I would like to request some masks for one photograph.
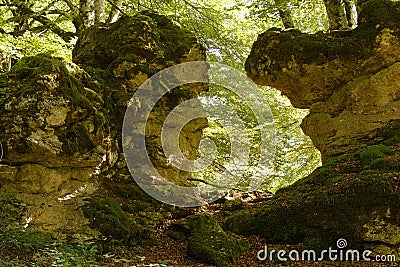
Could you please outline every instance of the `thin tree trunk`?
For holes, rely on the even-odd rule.
[[[79,5],[79,15],[82,19],[82,23],[85,29],[93,25],[94,23],[94,11],[93,7],[94,3],[94,0],[80,0]]]
[[[120,8],[121,10],[123,0],[118,0],[114,2],[116,3],[111,4],[113,5],[112,6],[109,16],[107,20],[107,23],[111,23],[115,22],[118,18],[120,13]]]
[[[94,0],[94,7],[93,5],[94,13],[94,23],[99,23],[104,21],[105,4],[105,0]]]
[[[295,28],[292,16],[291,15],[290,11],[282,10],[284,9],[279,8],[279,13],[285,29],[291,28]]]
[[[349,27],[347,21],[345,9],[343,4],[341,0],[324,0],[324,2],[326,9],[330,30],[335,30],[348,29]]]
[[[355,4],[352,0],[343,0],[344,5],[346,14],[347,21],[349,28],[354,28],[357,24],[357,13],[356,9]]]

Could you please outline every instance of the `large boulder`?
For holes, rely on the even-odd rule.
[[[90,238],[100,233],[106,236],[116,234],[115,239],[124,231],[109,231],[112,227],[100,227],[96,222],[106,213],[119,214],[120,210],[111,208],[103,212],[99,210],[109,202],[118,207],[111,199],[128,197],[139,204],[128,203],[126,212],[149,211],[146,205],[149,201],[136,185],[127,168],[122,150],[121,131],[125,110],[134,92],[148,77],[165,68],[181,62],[202,60],[206,58],[204,50],[193,35],[166,17],[150,13],[144,13],[131,17],[124,17],[111,25],[98,25],[86,30],[80,38],[73,52],[74,63],[47,55],[40,55],[23,58],[8,72],[0,76],[0,140],[1,144],[0,193],[11,194],[27,208],[26,223],[45,223],[45,228],[62,237],[68,235],[83,238]],[[162,147],[159,133],[164,119],[176,105],[196,96],[208,87],[202,85],[188,86],[166,95],[153,111],[147,132],[142,134],[151,145],[148,152],[156,167],[165,177],[179,184],[186,184],[187,173],[181,172],[160,158]],[[184,140],[181,149],[194,156],[207,120],[200,119],[190,123],[181,134]],[[129,221],[121,215],[117,219],[121,221],[120,228],[130,232],[124,228]]]
[[[335,155],[339,155],[347,151],[355,151],[361,147],[379,143],[375,136],[377,130],[388,126],[396,119],[400,117],[399,90],[399,68],[400,52],[398,48],[400,44],[400,2],[372,0],[365,3],[359,16],[359,25],[354,31],[310,34],[305,34],[295,30],[285,31],[269,30],[258,37],[246,62],[246,72],[257,84],[273,86],[282,91],[291,101],[295,107],[310,109],[310,115],[306,117],[301,126],[306,134],[310,136],[314,144],[321,152],[324,161]]]
[[[400,49],[400,1],[372,0],[363,4],[358,27],[352,31],[310,34],[301,33],[297,30],[279,31],[273,29],[261,34],[254,45],[245,66],[248,74],[257,84],[276,87],[289,98],[295,107],[310,109],[310,113],[303,121],[301,127],[321,152],[324,164],[310,175],[290,186],[277,192],[273,199],[255,214],[241,213],[227,220],[227,227],[242,234],[258,234],[264,237],[268,243],[303,243],[307,248],[320,249],[334,248],[338,239],[345,238],[350,248],[373,250],[375,254],[394,254],[398,256],[400,222],[399,205],[399,191],[400,97]],[[240,219],[241,224],[234,224],[234,218]]]

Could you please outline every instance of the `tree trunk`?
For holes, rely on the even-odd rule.
[[[289,11],[279,8],[279,13],[285,29],[294,28],[295,28],[292,16],[291,15],[290,11]]]
[[[357,12],[355,4],[356,3],[351,0],[343,0],[344,5],[346,14],[346,17],[349,28],[354,28],[357,24]]]
[[[93,10],[94,8],[94,23],[99,23],[104,21],[105,4],[105,0],[95,0],[94,3]]]
[[[330,30],[335,30],[348,29],[349,27],[347,20],[345,9],[345,8],[341,0],[324,0],[324,2],[326,9]]]
[[[120,10],[122,6],[122,1],[124,0],[117,0],[116,2],[112,4],[112,6],[108,19],[107,18],[107,23],[112,23],[116,21],[120,13]]]
[[[94,11],[93,7],[94,3],[94,0],[80,0],[79,5],[79,15],[82,20],[83,27],[86,28],[87,28],[94,24]]]

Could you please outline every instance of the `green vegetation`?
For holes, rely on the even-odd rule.
[[[391,162],[386,159],[387,155],[393,154],[393,153],[392,149],[386,146],[382,145],[378,145],[376,146],[370,147],[361,151],[360,153],[360,157],[362,165],[364,170],[388,170],[389,166],[385,166],[386,161],[387,162]]]
[[[72,267],[76,266],[89,267],[102,266],[98,262],[98,253],[97,246],[91,242],[83,244],[63,241],[52,238],[50,234],[42,231],[45,226],[33,225],[25,226],[21,224],[21,218],[26,212],[26,207],[14,199],[12,195],[2,195],[0,199],[0,265],[5,267],[50,266],[68,266]]]
[[[187,251],[192,257],[201,261],[218,266],[224,266],[236,262],[239,256],[249,249],[249,242],[244,240],[233,234],[229,234],[225,233],[215,218],[208,214],[202,214],[190,216],[185,220],[181,221],[174,224],[174,232],[170,232],[170,236],[180,240],[188,239]]]
[[[384,216],[388,204],[394,218],[399,218],[398,207],[400,203],[396,175],[400,170],[399,160],[400,152],[393,147],[379,146],[372,146],[355,153],[333,158],[309,176],[296,182],[292,185],[277,191],[273,199],[254,215],[239,214],[226,222],[229,228],[242,234],[258,233],[271,243],[303,243],[305,247],[317,249],[330,247],[339,238],[344,238],[355,247],[361,244],[359,238],[365,230],[363,226],[368,220],[367,214],[375,213]],[[250,230],[243,229],[232,223],[237,217],[246,225],[251,226]],[[324,231],[318,231],[314,229],[324,229]]]

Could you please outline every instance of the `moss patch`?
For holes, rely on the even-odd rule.
[[[90,149],[94,147],[93,142],[87,129],[84,125],[78,124],[79,125],[74,125],[71,129],[67,131],[65,137],[64,136],[63,151],[68,154],[72,155],[76,152],[82,150],[86,150]]]
[[[133,245],[147,243],[154,241],[151,230],[145,226],[146,222],[140,219],[134,220],[128,217],[117,200],[112,198],[107,198],[103,199],[91,199],[89,203],[85,205],[83,210],[85,215],[90,221],[91,227],[100,231],[102,235],[106,237],[108,245],[113,244]]]
[[[375,146],[366,148],[357,153],[346,155],[332,159],[315,171],[309,176],[284,189],[278,191],[271,201],[248,220],[244,216],[246,225],[252,225],[251,232],[262,235],[268,243],[302,243],[307,247],[315,249],[323,249],[334,245],[338,238],[346,238],[353,248],[361,246],[362,242],[360,238],[365,230],[363,226],[373,213],[380,214],[384,217],[384,213],[388,208],[393,211],[392,218],[400,219],[399,207],[400,203],[399,185],[395,174],[400,171],[398,163],[400,153],[393,148],[382,146]],[[378,168],[382,166],[391,166],[391,168]]]
[[[110,25],[104,25],[104,27],[88,29],[84,34],[85,38],[80,38],[73,52],[73,58],[74,62],[99,68],[113,70],[120,63],[125,61],[135,63],[137,69],[149,75],[149,76],[160,70],[156,65],[152,63],[156,58],[160,66],[164,63],[177,61],[186,53],[188,53],[192,46],[197,43],[194,34],[174,23],[168,17],[156,14],[149,11],[144,11],[131,17],[125,16],[121,17],[118,21]],[[88,40],[91,38],[96,38],[93,40]]]
[[[225,266],[230,263],[234,263],[242,253],[249,249],[249,242],[240,239],[234,235],[225,233],[220,226],[215,218],[207,214],[202,214],[200,215],[189,217],[189,221],[192,233],[188,240],[188,254],[193,257],[201,261],[218,266]]]
[[[393,153],[392,149],[386,146],[382,145],[376,145],[378,146],[373,146],[363,150],[360,153],[360,157],[362,165],[364,170],[370,170],[370,169],[374,170],[385,169],[385,164],[385,163],[389,163],[386,159],[387,154],[388,155],[393,154]]]

